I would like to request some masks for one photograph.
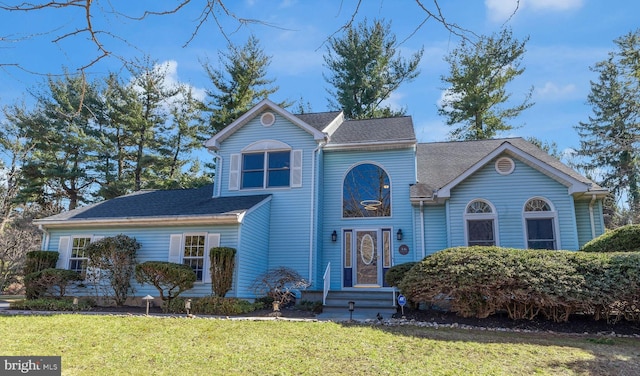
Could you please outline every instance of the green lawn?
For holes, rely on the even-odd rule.
[[[512,333],[422,328],[411,326],[396,327],[349,325],[327,322],[251,321],[131,316],[110,316],[62,314],[39,316],[0,316],[0,355],[62,356],[62,375],[340,375],[344,374],[363,375],[599,375],[607,374],[631,375],[640,373],[640,340],[607,337]]]

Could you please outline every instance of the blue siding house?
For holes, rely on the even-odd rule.
[[[198,280],[194,288],[183,295],[198,297],[211,294],[208,251],[214,245],[237,248],[234,284],[227,296],[251,299],[256,296],[250,285],[265,271],[282,266],[294,269],[310,282],[309,292],[346,291],[393,291],[384,282],[384,273],[394,265],[417,260],[447,247],[470,245],[493,245],[518,248],[575,250],[604,232],[602,201],[607,191],[521,138],[431,143],[417,143],[411,117],[359,120],[345,120],[341,111],[293,115],[270,100],[264,100],[204,144],[214,154],[216,169],[214,184],[200,189],[141,191],[38,220],[45,233],[42,249],[60,252],[58,267],[86,272],[83,246],[100,238],[122,234],[135,237],[141,245],[138,261],[158,260],[189,264],[194,270]],[[148,286],[136,286],[137,297],[157,292]]]

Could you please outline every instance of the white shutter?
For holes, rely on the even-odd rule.
[[[69,269],[69,261],[71,249],[71,240],[70,236],[62,236],[59,240],[58,250],[59,256],[56,267],[59,269]]]
[[[229,190],[239,190],[240,184],[240,180],[241,158],[241,154],[232,154],[230,161],[229,184]]]
[[[293,150],[291,156],[291,182],[290,186],[293,188],[302,187],[302,165],[303,155],[302,150]]]
[[[205,253],[204,268],[203,275],[204,273],[203,279],[205,283],[211,283],[210,262],[210,252],[211,248],[218,247],[220,246],[220,234],[208,234],[207,239],[207,252]]]
[[[181,249],[182,238],[182,234],[171,234],[170,237],[169,254],[168,261],[175,263],[180,263],[182,254]]]

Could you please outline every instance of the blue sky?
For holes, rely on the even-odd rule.
[[[591,111],[585,100],[590,90],[589,81],[598,77],[589,69],[615,49],[613,40],[639,28],[640,2],[629,0],[598,1],[592,0],[521,0],[518,11],[508,22],[517,38],[530,37],[523,62],[526,71],[507,87],[515,102],[521,102],[528,89],[533,86],[533,106],[512,122],[518,129],[500,136],[533,136],[545,141],[557,143],[560,150],[579,146],[579,139],[573,127],[581,121],[586,121]],[[217,11],[223,28],[233,43],[244,44],[251,33],[258,37],[264,50],[272,59],[268,75],[280,89],[272,99],[276,101],[304,99],[315,113],[328,110],[328,85],[322,75],[328,73],[322,62],[326,50],[326,40],[352,17],[357,0],[225,0],[227,8],[239,17],[262,21],[238,28],[237,22]],[[216,67],[218,51],[227,49],[227,42],[214,22],[207,20],[187,46],[182,47],[191,38],[200,17],[199,3],[190,4],[175,15],[157,16],[135,21],[114,12],[112,5],[128,16],[140,16],[145,9],[163,10],[159,1],[139,0],[134,2],[94,0],[93,26],[104,32],[97,36],[113,54],[87,69],[90,74],[103,77],[110,71],[122,71],[122,63],[118,58],[147,55],[160,62],[167,62],[171,69],[170,80],[191,84],[199,94],[211,86],[200,62],[208,59]],[[81,7],[63,10],[23,13],[0,11],[0,105],[32,100],[27,93],[48,73],[60,73],[63,66],[72,71],[89,63],[99,55],[85,32],[71,35],[54,43],[55,39],[83,26],[84,15]],[[354,21],[382,19],[392,22],[392,30],[401,44],[399,49],[405,58],[424,46],[420,77],[396,91],[390,101],[394,106],[405,107],[413,119],[417,136],[420,142],[445,141],[450,130],[436,111],[445,87],[439,78],[449,70],[443,57],[460,43],[460,38],[450,33],[439,23],[431,19],[422,24],[426,16],[414,0],[363,0]],[[440,0],[443,15],[450,21],[479,35],[488,35],[498,31],[515,9],[516,0]],[[422,0],[424,5],[435,11],[432,0]]]

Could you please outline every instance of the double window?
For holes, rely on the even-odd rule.
[[[267,151],[258,153],[248,153],[242,155],[242,189],[255,188],[288,187],[290,184],[290,151]]]
[[[496,245],[496,212],[492,205],[487,201],[481,200],[474,200],[468,204],[465,210],[466,231],[467,237],[467,244],[470,246],[492,246]]]
[[[294,188],[302,187],[302,172],[303,154],[302,150],[295,150],[285,143],[275,140],[261,140],[245,147],[240,154],[231,154],[229,168],[229,190],[281,188],[289,187]]]

